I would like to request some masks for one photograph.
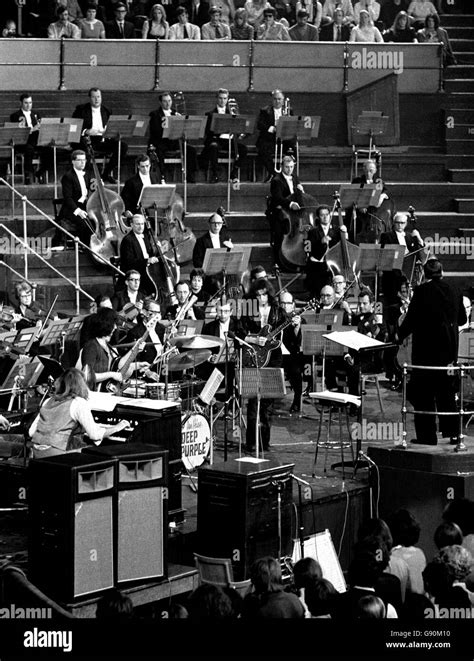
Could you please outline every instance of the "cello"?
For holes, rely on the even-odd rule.
[[[95,222],[96,228],[90,239],[90,247],[93,252],[109,262],[113,257],[117,257],[120,243],[122,239],[128,231],[121,225],[121,217],[125,210],[124,203],[120,195],[114,191],[104,187],[95,159],[90,137],[84,135],[84,140],[94,173],[95,189],[87,202],[86,210],[89,217]],[[103,263],[99,258],[99,263]]]
[[[281,219],[286,225],[287,230],[284,235],[279,251],[279,255],[281,266],[288,271],[296,271],[305,266],[307,262],[307,253],[304,247],[307,245],[308,233],[315,225],[317,202],[315,198],[303,192],[296,187],[294,195],[295,200],[301,208],[297,210],[291,210],[281,209]]]
[[[179,266],[171,259],[165,256],[164,252],[160,243],[156,238],[154,233],[146,216],[144,216],[145,220],[145,227],[148,232],[155,256],[158,258],[158,262],[146,265],[146,274],[151,285],[155,292],[152,297],[159,302],[160,298],[160,291],[164,289],[171,305],[175,305],[178,303],[175,292],[175,286],[179,280]]]

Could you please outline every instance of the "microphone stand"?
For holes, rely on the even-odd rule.
[[[224,378],[224,390],[225,394],[224,415],[224,462],[228,461],[227,460],[228,446],[228,406],[229,402],[228,391],[228,340],[227,333],[225,333],[225,355]]]
[[[304,546],[304,536],[303,513],[302,490],[302,485],[312,487],[306,481],[302,480],[293,474],[290,474],[291,478],[295,480],[297,484],[298,488],[298,534],[300,549],[300,555],[301,559],[305,557]]]

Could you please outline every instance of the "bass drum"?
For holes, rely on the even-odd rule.
[[[182,460],[186,469],[190,471],[201,465],[209,454],[211,441],[211,435],[209,422],[202,413],[192,413],[182,415]]]

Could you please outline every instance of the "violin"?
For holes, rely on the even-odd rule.
[[[109,262],[113,257],[117,257],[119,245],[123,237],[128,233],[128,229],[123,226],[121,219],[125,209],[124,203],[120,195],[114,191],[104,187],[95,159],[90,137],[86,135],[84,139],[87,151],[93,167],[95,185],[95,189],[87,202],[86,210],[90,218],[95,222],[96,228],[90,239],[90,247],[93,252]]]
[[[291,210],[282,209],[283,222],[286,223],[287,231],[284,236],[280,247],[279,254],[280,260],[282,267],[289,271],[295,271],[304,266],[307,262],[307,252],[305,248],[307,244],[308,237],[308,233],[315,225],[316,212],[317,202],[315,198],[307,194],[296,188],[294,195],[295,200],[300,206],[299,210]]]
[[[327,265],[334,275],[338,274],[343,275],[347,282],[356,279],[360,270],[357,263],[360,257],[360,248],[350,242],[347,238],[346,232],[340,231],[340,241],[326,252],[325,259]],[[335,202],[335,208],[338,212],[339,227],[343,227],[342,209],[338,191],[334,193]]]

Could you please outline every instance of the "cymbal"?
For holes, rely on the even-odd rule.
[[[171,339],[170,343],[187,350],[197,350],[210,349],[223,346],[224,340],[217,337],[206,335],[196,335],[194,336],[180,336]]]
[[[171,357],[168,362],[168,371],[182,371],[193,368],[209,359],[212,352],[209,350],[202,350],[200,351],[196,351],[192,353],[188,352],[185,352],[176,356]]]

